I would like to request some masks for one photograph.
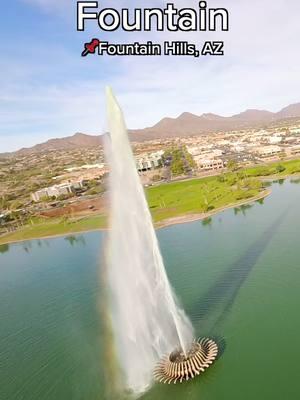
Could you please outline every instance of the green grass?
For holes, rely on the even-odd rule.
[[[102,215],[97,215],[74,220],[64,221],[61,219],[55,219],[47,220],[43,222],[39,222],[33,225],[29,225],[24,227],[19,230],[0,237],[0,245],[5,243],[36,238],[46,237],[86,231],[101,229],[106,226],[106,217]]]
[[[150,188],[146,192],[151,212],[155,222],[160,222],[166,219],[191,213],[202,213],[216,209],[254,197],[260,192],[261,187],[254,188],[240,187],[236,183],[236,178],[234,174],[227,174],[224,182],[220,181],[220,178],[216,177],[192,180],[162,185]],[[26,226],[15,232],[0,237],[0,244],[22,240],[59,235],[105,228],[107,223],[106,216],[92,216],[79,219],[70,220],[58,219],[43,220],[43,219],[34,219],[32,225]]]
[[[275,175],[277,177],[283,177],[292,175],[296,174],[300,174],[300,160],[291,160],[289,161],[280,161],[263,166],[259,166],[251,168],[246,169],[245,172],[246,172],[248,176],[252,177],[265,176],[271,176]],[[278,172],[277,168],[278,166],[282,166],[286,169],[282,172]]]
[[[261,185],[257,181],[255,186],[251,181],[251,187],[246,187],[241,182],[238,186],[235,180],[235,175],[231,174],[227,174],[224,183],[217,177],[213,177],[202,179],[198,179],[175,183],[167,184],[155,187],[149,188],[147,192],[147,196],[150,208],[155,222],[160,222],[168,218],[194,213],[203,213],[245,200],[249,199],[258,195],[261,189]]]
[[[150,209],[155,222],[161,222],[169,218],[197,213],[202,213],[210,211],[217,210],[230,205],[234,205],[255,197],[262,191],[262,184],[258,178],[269,176],[280,178],[290,175],[300,174],[300,160],[292,160],[273,163],[265,166],[258,166],[242,170],[235,173],[228,173],[222,176],[184,181],[156,186],[147,189],[146,193]],[[39,219],[33,219],[33,225],[29,225],[15,232],[0,237],[0,244],[22,240],[74,233],[105,228],[107,224],[107,218],[103,215],[96,215],[88,217],[70,220],[58,219],[45,220]],[[285,167],[284,169],[280,168],[281,172],[278,172],[278,165]]]

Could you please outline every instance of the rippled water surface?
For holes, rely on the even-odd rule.
[[[300,185],[286,181],[272,185],[272,195],[263,202],[223,212],[208,220],[170,227],[157,231],[169,278],[192,321],[198,335],[209,335],[217,339],[221,348],[221,356],[214,366],[198,379],[183,385],[155,386],[144,396],[145,400],[157,399],[266,400],[298,399],[300,394],[299,369],[300,346],[298,342],[300,331],[300,243],[299,239],[300,217]],[[101,350],[101,325],[99,321],[99,285],[98,274],[102,233],[91,233],[81,236],[35,241],[0,247],[0,400],[105,400],[103,377],[104,369]]]

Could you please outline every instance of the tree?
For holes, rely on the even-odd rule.
[[[171,170],[172,174],[176,176],[181,175],[184,173],[184,164],[182,159],[174,159],[172,163]]]
[[[13,200],[10,204],[10,210],[15,210],[20,209],[24,206],[23,205],[20,201],[16,200],[14,202]]]
[[[276,166],[276,171],[279,173],[281,173],[285,171],[287,169],[282,165],[280,164]]]
[[[69,217],[66,215],[64,215],[61,219],[61,224],[62,222],[65,227],[69,222]]]
[[[234,172],[238,170],[239,169],[239,165],[238,162],[232,159],[228,161],[227,166],[228,170],[232,172]]]

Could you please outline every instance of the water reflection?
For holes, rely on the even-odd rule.
[[[275,181],[272,181],[268,180],[270,181],[265,180],[263,183],[263,187],[266,188],[271,187],[274,182]]]
[[[256,203],[261,204],[259,205],[264,205],[265,201],[265,198],[261,198],[261,199],[256,200]]]
[[[273,184],[277,184],[282,185],[284,184],[286,179],[284,178],[280,178],[282,179],[275,179],[271,181],[271,185],[270,186]]]
[[[242,205],[238,207],[235,207],[234,210],[234,214],[237,215],[240,213],[241,213],[245,216],[246,216],[246,212],[253,207],[253,204],[244,204],[246,205]]]
[[[84,246],[86,245],[86,242],[84,236],[80,235],[79,236],[73,235],[71,235],[65,238],[65,239],[73,248],[75,244],[80,244]]]
[[[299,184],[300,182],[300,177],[296,178],[293,178],[289,181],[294,184]]]
[[[28,242],[24,242],[22,245],[23,250],[27,253],[29,253],[32,249],[32,242],[30,241],[26,241]]]
[[[4,244],[0,245],[0,252],[1,254],[5,253],[9,251],[10,245],[8,244]]]
[[[23,242],[20,242],[20,246],[23,250],[25,252],[28,254],[34,250],[35,244],[40,248],[45,247],[50,247],[50,243],[49,241],[45,239],[41,240],[42,239],[38,239],[33,241],[28,240]],[[8,252],[10,249],[10,244],[4,244],[0,245],[0,254],[3,253],[1,254]],[[81,240],[78,241],[83,242],[84,242],[84,238]]]
[[[208,217],[202,220],[202,226],[211,226],[212,224],[212,218],[210,217]]]

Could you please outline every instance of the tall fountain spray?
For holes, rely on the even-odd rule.
[[[110,146],[108,158],[110,166],[110,226],[106,248],[106,282],[108,287],[111,324],[119,364],[125,380],[125,386],[137,394],[143,392],[151,385],[154,368],[164,355],[178,349],[185,353],[189,350],[193,341],[193,327],[184,312],[179,306],[173,291],[169,283],[153,225],[151,216],[140,180],[130,145],[122,112],[110,88],[106,92],[107,100],[107,108],[110,137]]]

